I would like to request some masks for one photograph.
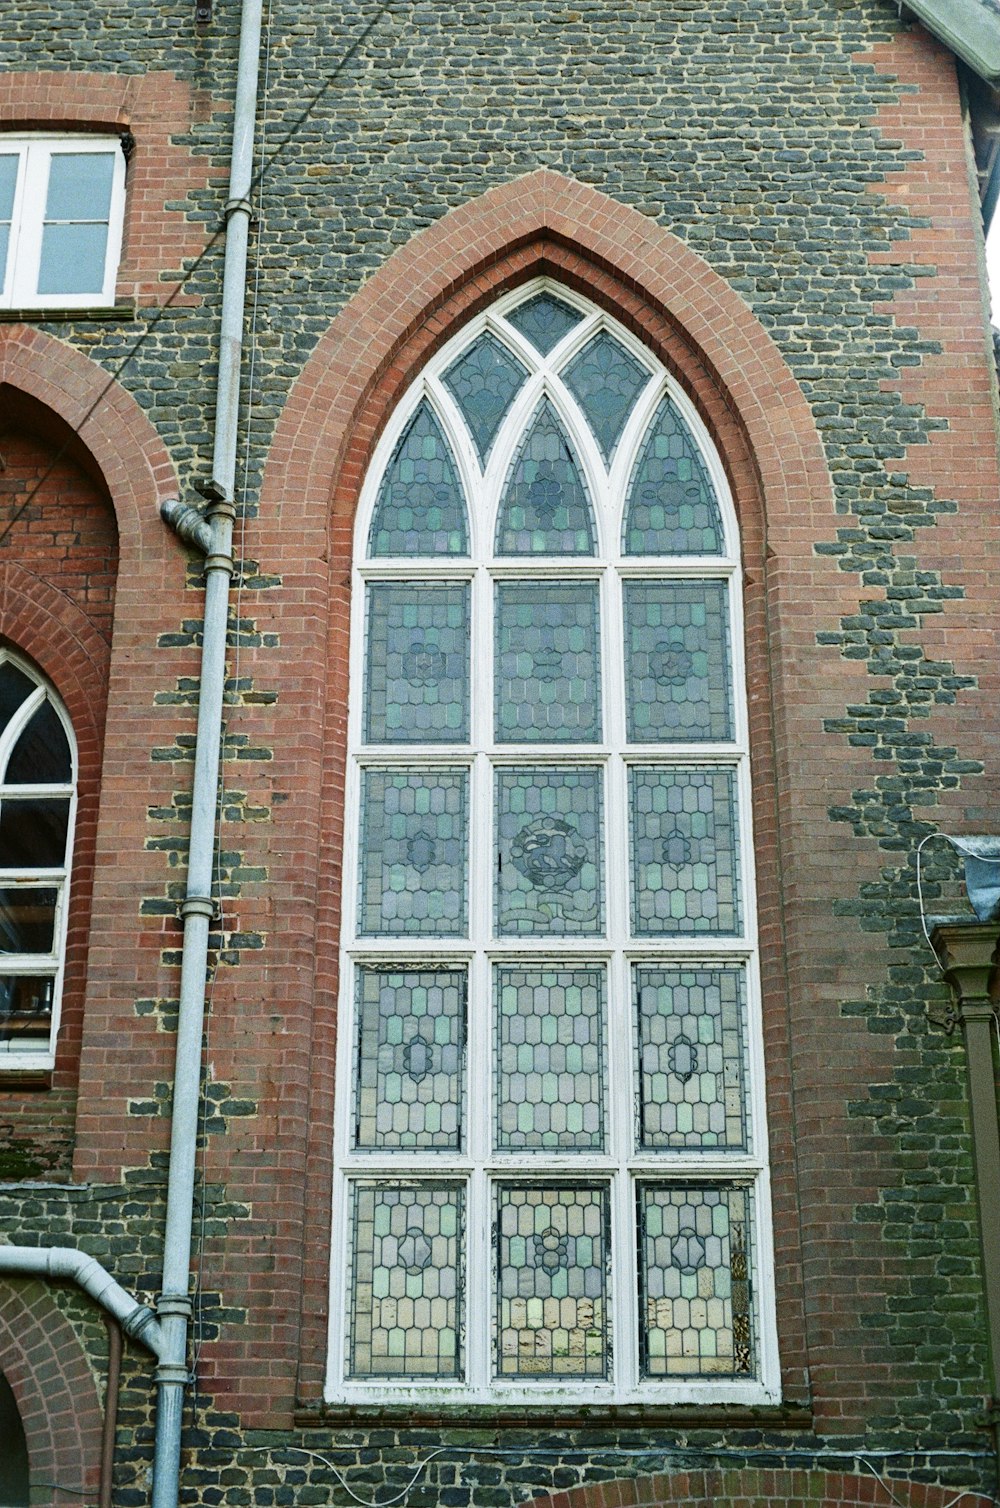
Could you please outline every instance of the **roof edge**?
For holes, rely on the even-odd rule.
[[[929,31],[948,47],[981,78],[993,87],[1000,87],[1000,15],[982,5],[979,0],[904,0],[905,8],[913,13]]]

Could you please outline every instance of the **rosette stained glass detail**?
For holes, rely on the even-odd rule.
[[[466,936],[467,927],[467,856],[468,852],[467,777],[465,770],[405,771],[366,770],[362,775],[359,933],[371,936]]]
[[[732,689],[726,583],[719,581],[625,582],[625,656],[628,736],[631,742],[701,742],[733,739]]]
[[[696,934],[738,935],[742,926],[739,886],[738,833],[734,772],[730,769],[698,770],[667,768],[634,768],[629,770],[632,932],[637,936]]]
[[[742,965],[697,968],[687,965],[634,968],[637,1066],[640,1087],[638,1145],[644,1149],[747,1148],[745,1014],[745,973]]]
[[[498,1188],[496,1213],[497,1311],[494,1364],[499,1377],[602,1378],[608,1375],[610,1348],[607,1312],[608,1202],[604,1186],[561,1185],[551,1187],[502,1185]]]
[[[484,467],[497,433],[516,395],[528,374],[522,364],[491,333],[485,333],[447,369],[442,380],[456,402],[473,438],[480,461]]]
[[[598,768],[556,768],[501,769],[496,774],[498,848],[495,901],[497,934],[502,937],[523,936],[602,935],[604,927],[601,772]]]
[[[431,557],[439,555],[468,556],[469,547],[466,505],[454,458],[431,406],[423,400],[403,432],[381,482],[369,537],[370,557]]]
[[[514,457],[501,499],[497,527],[496,552],[498,556],[525,555],[593,555],[595,550],[595,528],[593,511],[582,471],[563,428],[549,400],[543,398]]]
[[[463,1374],[462,1333],[463,1325],[460,1280],[462,1262],[464,1200],[462,1188],[446,1184],[399,1187],[357,1184],[353,1191],[353,1239],[348,1353],[350,1375],[355,1377],[458,1378]]]
[[[641,1334],[642,1371],[647,1377],[747,1377],[755,1371],[754,1330],[749,1273],[752,1269],[750,1193],[742,1188],[675,1187],[647,1184],[639,1188],[642,1329]]]
[[[494,981],[494,1015],[496,1026],[496,1145],[498,1150],[601,1151],[605,1144],[605,977],[603,968],[551,969],[496,967]]]
[[[579,324],[582,317],[579,312],[546,291],[530,298],[506,316],[508,322],[533,344],[542,355],[547,356],[569,331]]]
[[[463,1136],[462,1083],[465,1032],[466,980],[465,971],[361,968],[357,977],[358,1053],[355,1117],[355,1145],[361,1149],[461,1150]]]
[[[495,730],[497,743],[575,743],[600,741],[601,725],[598,583],[538,581],[498,584],[496,593]]]
[[[636,400],[650,378],[650,372],[606,331],[599,331],[563,370],[564,380],[583,411],[596,438],[605,462],[609,463]]]
[[[469,590],[467,585],[432,586],[397,582],[369,585],[366,656],[365,739],[367,743],[463,743],[469,738]]]
[[[724,541],[719,505],[704,462],[686,425],[669,399],[664,399],[654,416],[638,458],[627,494],[622,552],[627,555],[721,555]]]

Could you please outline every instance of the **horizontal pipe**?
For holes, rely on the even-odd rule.
[[[160,1326],[153,1311],[128,1294],[94,1257],[71,1247],[28,1247],[0,1245],[0,1274],[32,1276],[73,1281],[118,1321],[129,1336],[142,1344],[157,1357],[161,1355],[162,1339]]]

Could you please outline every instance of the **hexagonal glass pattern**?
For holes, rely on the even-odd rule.
[[[505,317],[543,355],[548,355],[565,335],[579,323],[582,317],[577,311],[548,292],[538,294],[524,302]]]
[[[362,773],[359,917],[359,935],[463,937],[467,933],[468,777],[464,770],[407,771],[367,770]]]
[[[605,463],[609,463],[635,402],[651,376],[648,369],[636,359],[608,331],[599,331],[575,356],[562,373],[568,387],[580,405],[597,440]]]
[[[500,966],[494,970],[496,1148],[502,1150],[601,1151],[605,1143],[605,1044],[606,1028],[605,973],[602,967],[546,969]]]
[[[630,822],[631,917],[633,934],[644,937],[691,934],[739,935],[742,925],[739,884],[738,833],[734,771],[730,769],[703,770],[635,767],[629,770]]]
[[[602,834],[602,771],[598,768],[518,768],[496,771],[496,830],[498,847],[495,895],[496,932],[500,936],[600,936],[604,929]]]
[[[587,743],[601,740],[600,661],[598,583],[544,581],[501,583],[496,587],[494,703],[497,743]]]
[[[443,383],[454,398],[471,433],[481,464],[485,464],[497,433],[516,395],[528,374],[526,368],[491,333],[486,332],[444,372]]]
[[[546,398],[540,403],[511,464],[499,507],[495,548],[498,556],[537,555],[591,555],[595,552],[596,524],[583,472],[551,402]]]
[[[627,555],[715,555],[723,552],[724,540],[719,504],[705,465],[688,429],[671,401],[665,398],[656,411],[637,459],[627,495],[623,533],[623,553]]]
[[[365,682],[365,742],[389,744],[428,743],[465,743],[469,736],[469,588],[466,584],[435,586],[395,582],[368,585],[368,599]]]
[[[467,556],[469,549],[466,505],[454,458],[431,407],[425,400],[420,403],[397,444],[379,489],[369,537],[370,557],[431,557],[439,555]]]
[[[461,1150],[463,1140],[462,1115],[466,998],[465,970],[360,968],[357,977],[358,1036],[355,1114],[355,1146],[360,1149]]]
[[[632,743],[729,741],[733,736],[731,673],[726,583],[721,581],[627,581],[624,586],[625,610],[625,658],[628,738]]]

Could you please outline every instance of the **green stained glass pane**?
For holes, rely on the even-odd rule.
[[[484,466],[499,428],[513,400],[528,374],[524,367],[493,335],[486,333],[478,338],[474,343],[444,374],[443,382],[455,399],[472,435],[481,462]]]
[[[461,1286],[464,1210],[464,1195],[461,1187],[427,1182],[412,1187],[358,1184],[353,1188],[348,1357],[348,1374],[353,1377],[461,1378],[464,1372]]]
[[[593,555],[595,551],[595,530],[593,512],[581,468],[575,458],[568,439],[548,399],[543,399],[536,411],[511,466],[501,500],[497,524],[496,551],[498,555]]]
[[[625,637],[628,737],[631,742],[698,742],[732,740],[733,730],[727,586],[719,581],[625,582]]]
[[[605,979],[603,968],[545,969],[499,966],[494,970],[494,1017],[496,1029],[496,1145],[499,1150],[601,1151],[605,1143]]]
[[[561,300],[548,293],[540,293],[519,306],[505,317],[543,356],[548,354],[570,330],[580,323],[582,315]]]
[[[739,1150],[747,1147],[745,1012],[745,974],[742,966],[715,966],[701,969],[673,965],[634,969],[637,1065],[640,1094],[638,1109],[637,1145],[649,1150],[719,1148]]]
[[[721,554],[725,543],[718,501],[702,457],[689,431],[669,399],[664,399],[656,412],[640,452],[628,491],[623,534],[623,553],[627,555],[650,555]]]
[[[496,826],[498,846],[495,901],[497,934],[501,936],[603,935],[604,925],[601,772],[598,768],[572,768],[499,769],[496,778]]]
[[[594,582],[544,582],[498,584],[496,594],[496,658],[494,682],[496,740],[501,743],[575,743],[600,741],[601,733],[598,584]]]
[[[469,550],[466,506],[454,459],[435,415],[426,400],[421,402],[398,442],[381,483],[369,537],[369,554],[373,557],[425,557],[443,554],[467,557]]]
[[[752,1204],[750,1190],[722,1187],[672,1187],[650,1184],[638,1186],[641,1324],[640,1351],[644,1377],[750,1377],[756,1371],[752,1276],[754,1261],[752,1234]]]
[[[660,936],[699,933],[721,935],[739,934],[742,928],[735,772],[731,770],[694,770],[633,767],[629,772],[632,930],[636,936]]]
[[[624,349],[621,343],[604,330],[593,337],[573,359],[563,373],[566,384],[580,405],[594,433],[605,461],[609,462],[637,398],[649,379],[650,372]]]
[[[370,743],[465,743],[469,736],[469,590],[467,585],[430,586],[401,583],[369,585],[366,654],[365,710],[365,740]]]
[[[607,1190],[603,1187],[564,1184],[552,1187],[500,1185],[496,1191],[497,1297],[494,1324],[494,1364],[497,1377],[600,1378],[608,1376],[610,1359],[607,1293],[609,1226]]]
[[[464,971],[359,969],[357,993],[358,1035],[355,1105],[355,1146],[362,1149],[462,1150],[462,1076],[465,1030],[466,979]]]
[[[399,772],[368,770],[362,774],[359,934],[373,936],[465,936],[467,931],[467,773],[459,770]]]

